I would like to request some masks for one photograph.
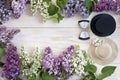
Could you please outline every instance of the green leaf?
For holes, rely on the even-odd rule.
[[[87,9],[89,12],[90,14],[92,11],[92,7],[93,9],[94,4],[92,0],[86,0],[85,3],[85,5]]]
[[[87,75],[82,79],[85,80],[96,80],[96,75],[95,77],[94,73],[89,72],[88,75]]]
[[[63,21],[64,16],[63,16],[59,13],[58,13],[54,15],[49,18],[49,20],[57,20],[59,23],[62,19]]]
[[[43,2],[51,3],[50,2],[52,1],[50,0],[43,0]]]
[[[0,49],[0,57],[2,57],[6,55],[6,53],[5,49],[1,48]]]
[[[56,4],[58,5],[61,10],[63,10],[65,7],[68,1],[69,0],[56,0]]]
[[[98,3],[98,0],[92,0],[96,3]]]
[[[57,77],[54,75],[50,75],[49,73],[45,72],[43,72],[41,76],[42,80],[56,80]]]
[[[0,62],[0,67],[3,67],[4,63]]]
[[[56,14],[57,12],[58,14],[59,8],[58,7],[52,4],[48,7],[48,10],[49,16],[52,16]]]
[[[101,80],[107,77],[112,75],[114,72],[116,68],[115,66],[107,66],[103,68],[101,72],[101,75],[99,75],[98,79]]]
[[[64,16],[62,16],[59,12],[57,15],[57,20],[59,23],[62,19],[63,21]]]
[[[22,79],[18,77],[16,80],[22,80]]]
[[[41,71],[40,69],[36,75],[36,79],[34,80],[40,80],[41,75]]]
[[[97,71],[97,67],[95,65],[89,64],[84,67],[85,69],[85,71],[95,73]]]

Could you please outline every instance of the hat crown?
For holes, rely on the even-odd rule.
[[[112,15],[106,14],[99,14],[95,16],[94,16],[91,21],[90,27],[92,31],[95,35],[103,37],[111,35],[115,30],[116,28],[116,22],[114,18],[115,17],[110,16]]]
[[[102,46],[96,47],[95,51],[96,55],[96,56],[102,59],[105,59],[110,57],[112,52],[112,50],[110,46],[110,45],[105,43],[105,44],[100,45]]]

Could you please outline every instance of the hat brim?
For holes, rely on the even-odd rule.
[[[102,57],[102,59],[97,56],[95,52],[96,47],[92,44],[90,46],[88,50],[90,58],[96,63],[101,65],[105,65],[110,63],[114,61],[118,54],[118,48],[114,41],[112,41],[112,40],[108,38],[104,38],[105,43],[109,44],[110,45],[112,50],[112,54],[108,57],[104,59]]]

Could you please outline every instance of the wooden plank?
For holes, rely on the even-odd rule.
[[[89,46],[90,40],[84,41],[79,40],[78,37],[81,30],[79,29],[81,28],[62,28],[56,27],[58,28],[53,27],[55,28],[20,28],[21,30],[21,32],[17,35],[15,37],[13,40],[13,41],[18,48],[19,50],[21,46],[25,46],[26,50],[29,52],[31,52],[35,47],[39,47],[40,50],[42,50],[46,47],[48,46],[52,47],[53,51],[55,56],[61,54],[64,49],[69,46],[73,44],[73,45],[75,44],[79,44],[81,47],[81,49],[85,49],[87,50]],[[117,66],[117,68],[114,74],[111,76],[105,79],[106,80],[119,80],[120,64],[120,54],[118,54],[118,56],[114,62],[108,65],[112,65]],[[120,41],[120,29],[118,26],[114,34],[108,37],[115,41],[118,45],[119,50],[120,49],[120,45],[119,47]],[[89,33],[90,31],[91,39],[97,37],[89,30],[88,29]],[[98,65],[96,65],[100,68],[102,68],[102,66]]]
[[[68,18],[64,18],[64,20],[59,23],[58,23],[54,21],[48,21],[44,23],[41,21],[41,17],[42,18],[39,13],[39,12],[35,15],[37,16],[32,16],[30,6],[27,6],[27,8],[24,14],[18,19],[12,19],[5,24],[6,26],[11,27],[78,27],[78,21],[83,19],[83,18],[79,16],[79,14],[74,17]],[[107,13],[113,15],[116,20],[118,26],[119,24],[120,26],[119,20],[120,22],[120,17],[112,13],[108,12],[101,12],[103,13]],[[91,18],[98,14],[101,14],[99,13],[92,13],[88,19],[89,20],[91,20]]]
[[[39,49],[42,49],[48,46],[51,46],[55,52],[55,54],[58,54],[62,52],[62,50],[63,50],[70,45],[78,44],[81,45],[82,50],[83,49],[88,49],[90,42],[90,40],[84,41],[78,39],[79,34],[81,30],[79,29],[81,28],[21,28],[21,32],[16,36],[15,35],[14,41],[15,45],[19,48],[23,45],[29,50],[34,49],[32,48],[37,46],[41,48]],[[117,28],[116,32],[112,35],[108,38],[110,38],[116,42],[116,43],[120,44],[119,40],[120,42],[120,36],[119,31],[120,33],[120,28]],[[90,36],[91,34],[91,39],[96,37],[91,31]],[[119,57],[116,62],[114,63],[119,63]],[[118,46],[120,50],[120,48],[119,45]]]

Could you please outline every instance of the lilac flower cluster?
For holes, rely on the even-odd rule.
[[[17,48],[12,45],[11,45],[7,53],[6,58],[5,65],[4,63],[3,69],[3,73],[2,73],[4,77],[9,78],[7,79],[17,80],[17,79],[21,72],[20,61],[19,57],[17,53]]]
[[[12,47],[10,45],[13,43],[11,41],[14,36],[15,35],[21,30],[17,29],[11,29],[7,28],[4,26],[0,26],[0,47],[2,47],[8,49],[10,47],[8,46]]]
[[[89,57],[87,54],[88,53],[84,50],[81,50],[79,45],[76,45],[76,49],[75,47],[76,51],[75,49],[75,54],[72,58],[71,61],[72,65],[71,69],[73,73],[77,74],[80,78],[80,80],[84,80],[82,78],[87,74],[84,70],[84,66],[86,66],[89,62],[89,64],[93,64],[93,62]]]
[[[11,0],[0,0],[0,7],[3,6],[7,9],[11,9],[11,4],[10,6]]]
[[[89,16],[89,13],[85,5],[85,0],[68,0],[68,2],[66,6],[63,10],[62,13],[66,15],[65,16],[69,17],[73,16],[79,12],[81,16],[85,18]]]
[[[120,0],[101,0],[95,5],[93,10],[97,12],[106,11],[112,11],[117,14],[120,14],[119,11],[120,13]]]
[[[26,3],[30,3],[31,0],[25,0]]]
[[[54,73],[53,69],[54,65],[54,60],[53,53],[50,47],[47,47],[44,52],[44,57],[42,61],[42,67],[43,71],[47,71],[49,74],[53,74]]]
[[[64,78],[66,78],[70,75],[71,75],[72,70],[71,72],[71,66],[72,66],[71,62],[70,62],[75,49],[74,50],[74,46],[70,46],[69,48],[68,46],[68,49],[64,51],[63,50],[63,54],[55,58],[53,57],[53,53],[50,47],[47,47],[45,50],[44,56],[42,62],[42,67],[43,71],[45,71],[49,73],[49,74],[53,74],[57,76],[59,79],[60,80],[61,80],[63,76],[62,77],[63,73],[63,70],[66,75],[66,77]]]
[[[73,46],[71,46],[66,49],[68,50],[63,51],[62,55],[60,55],[57,59],[59,60],[55,60],[59,62],[59,66],[58,64],[59,70],[58,79],[60,80],[64,80],[68,79],[69,76],[73,74],[72,73],[71,69],[72,65],[71,60],[73,55],[75,51],[75,47]]]
[[[94,7],[94,11],[105,11],[103,10],[108,11],[116,11],[117,7],[116,2],[113,0],[100,0]]]
[[[0,23],[2,24],[9,20],[13,15],[15,18],[19,18],[23,13],[26,7],[26,2],[30,1],[28,0],[0,0]]]
[[[10,19],[12,15],[12,10],[10,8],[10,4],[6,1],[8,0],[0,0],[0,22],[1,24],[4,23]]]
[[[117,4],[117,9],[116,14],[120,15],[120,0],[116,0]]]
[[[63,67],[64,71],[71,74],[71,68],[72,64],[71,63],[71,59],[73,55],[73,54],[75,51],[75,50],[74,46],[71,46],[67,48],[68,49],[62,52],[64,53],[60,56],[61,60],[61,66]]]
[[[35,49],[33,53],[32,51],[31,55],[30,53],[26,53],[25,49],[24,48],[23,46],[21,49],[20,58],[21,64],[22,74],[25,78],[26,76],[26,80],[36,80],[36,78],[40,77],[38,76],[40,71],[39,70],[41,69],[41,65],[42,57],[39,52],[38,48]]]
[[[26,1],[24,0],[12,0],[11,6],[13,11],[13,14],[15,18],[19,18],[23,13],[25,9],[26,5]]]

